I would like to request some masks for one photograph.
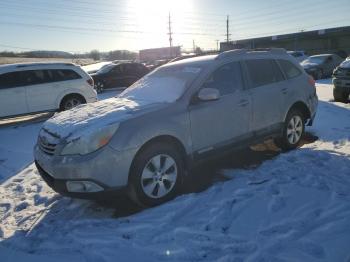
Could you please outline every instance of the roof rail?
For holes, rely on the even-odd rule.
[[[273,53],[278,54],[284,54],[288,52],[283,48],[257,48],[255,49],[251,49],[248,51],[264,51]]]
[[[285,49],[281,48],[259,48],[255,49],[235,49],[227,51],[224,52],[219,54],[216,58],[216,60],[219,60],[224,59],[231,56],[244,54],[252,52],[270,52],[274,54],[286,54],[287,52]]]
[[[43,63],[37,62],[39,63],[31,63],[17,64],[16,66],[17,68],[21,68],[35,66],[47,66],[51,65],[64,66],[74,66],[74,64],[72,63],[65,63],[61,62],[55,63],[56,62],[48,63]]]
[[[217,60],[226,59],[224,58],[230,57],[234,55],[236,55],[245,54],[247,51],[247,49],[234,49],[232,50],[226,51],[219,54],[215,59]]]

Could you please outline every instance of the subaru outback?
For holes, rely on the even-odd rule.
[[[295,59],[288,55],[284,49],[269,49],[267,50],[232,50],[220,54],[187,59],[162,66],[141,79],[117,97],[91,104],[83,105],[68,111],[57,114],[46,122],[40,132],[34,151],[36,165],[43,179],[56,191],[64,195],[82,198],[91,198],[110,195],[106,193],[125,192],[136,202],[146,206],[154,206],[169,200],[175,196],[192,167],[203,160],[230,150],[258,143],[271,138],[284,150],[291,150],[298,146],[303,136],[305,125],[312,125],[318,102],[313,78],[307,75]]]

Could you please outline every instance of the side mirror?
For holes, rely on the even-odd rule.
[[[198,96],[197,96],[200,101],[211,101],[218,100],[220,97],[220,93],[218,89],[212,88],[204,88],[199,91]]]

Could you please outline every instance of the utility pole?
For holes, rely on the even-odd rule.
[[[193,39],[193,53],[197,52],[196,51],[195,39],[194,41]]]
[[[170,54],[171,59],[172,57],[172,44],[173,46],[172,40],[173,42],[172,36],[173,32],[172,34],[171,19],[171,15],[169,11],[168,24],[169,33],[168,31],[169,38]]]
[[[219,50],[219,40],[215,40],[216,42],[216,48],[218,52]]]
[[[230,40],[229,25],[229,15],[227,15],[226,26],[226,41],[228,44]]]

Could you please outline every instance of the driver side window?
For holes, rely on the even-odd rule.
[[[111,71],[111,73],[115,75],[115,74],[119,74],[122,73],[122,66],[120,65],[118,65],[114,67]]]
[[[240,89],[242,89],[242,79],[240,66],[240,62],[231,62],[233,63],[226,64],[222,66],[213,72],[203,85],[203,88],[214,88],[219,90],[221,96],[231,94]]]

